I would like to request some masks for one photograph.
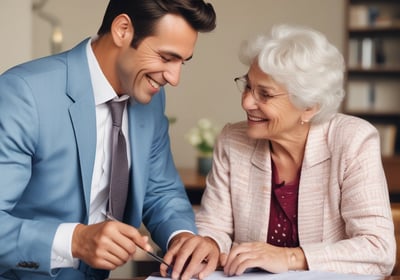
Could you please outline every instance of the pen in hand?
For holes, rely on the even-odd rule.
[[[137,244],[135,245],[140,248],[143,251],[149,256],[153,259],[160,263],[161,263],[167,266],[168,267],[167,272],[168,275],[171,275],[173,270],[173,266],[165,262],[162,258],[155,254],[151,252],[146,250],[141,246]],[[107,212],[105,216],[106,216],[107,220],[118,221],[118,220],[109,213]]]

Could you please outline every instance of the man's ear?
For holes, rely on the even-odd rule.
[[[113,21],[111,27],[111,34],[114,42],[117,46],[121,47],[127,44],[130,45],[131,42],[133,38],[134,32],[133,24],[132,23],[128,15],[126,14],[119,14]]]

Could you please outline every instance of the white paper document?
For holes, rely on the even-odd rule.
[[[385,278],[381,276],[362,275],[350,274],[341,274],[329,272],[311,271],[290,271],[285,273],[275,274],[270,273],[266,272],[253,272],[245,273],[242,275],[229,277],[224,275],[222,271],[216,271],[206,278],[208,280],[216,280],[220,279],[231,280],[253,280],[262,279],[285,280],[325,280],[381,280]],[[145,279],[149,280],[156,280],[167,279],[160,276],[151,276]]]

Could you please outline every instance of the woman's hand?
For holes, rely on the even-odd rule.
[[[274,273],[278,273],[285,272],[289,270],[302,270],[307,269],[307,266],[304,254],[301,248],[288,248],[275,246],[262,242],[247,242],[249,243],[234,244],[228,255],[222,253],[220,258],[221,264],[224,268],[224,274],[228,276],[239,275],[243,274],[247,269],[254,268],[259,268]]]

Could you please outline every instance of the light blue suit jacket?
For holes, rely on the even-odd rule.
[[[60,223],[88,223],[91,182],[95,157],[96,139],[96,121],[94,97],[88,67],[85,47],[87,39],[69,51],[61,54],[40,59],[14,67],[0,76],[0,260],[0,278],[7,277],[14,279],[50,279],[50,275],[59,279],[85,279],[89,273],[94,273],[99,280],[107,275],[91,269],[81,262],[80,270],[70,268],[50,270],[50,260],[53,238]],[[124,222],[139,228],[142,220],[150,232],[154,241],[165,251],[168,239],[173,232],[179,230],[188,230],[196,232],[192,208],[173,162],[168,133],[168,121],[164,114],[165,104],[165,94],[163,89],[146,105],[129,103],[128,109],[132,165],[131,172],[131,182]]]

